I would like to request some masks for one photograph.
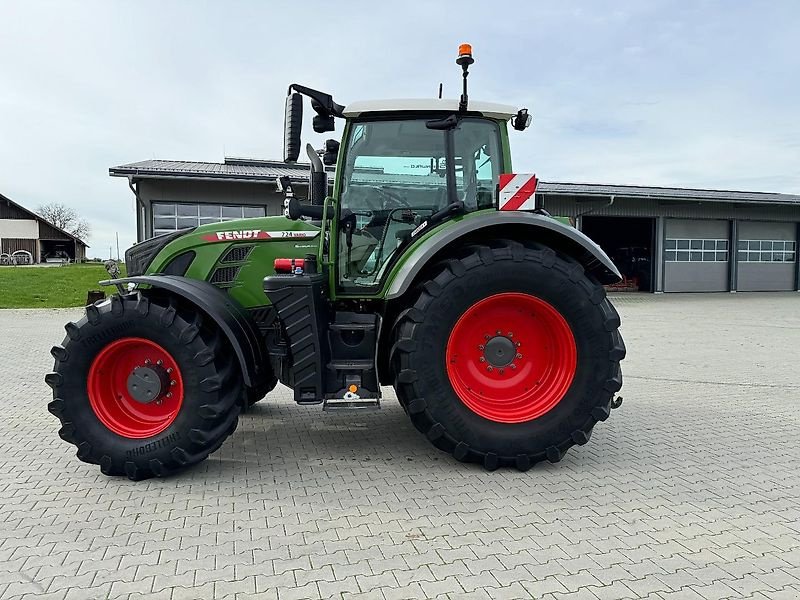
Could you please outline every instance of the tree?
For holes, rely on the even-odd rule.
[[[90,225],[86,220],[79,217],[76,210],[62,203],[53,202],[40,206],[37,211],[39,215],[57,227],[84,241],[90,236]]]

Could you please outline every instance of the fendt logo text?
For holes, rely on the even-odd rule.
[[[255,229],[253,230],[237,230],[221,231],[203,235],[200,237],[207,242],[216,242],[246,240],[267,239],[296,238],[306,239],[316,237],[320,231],[266,231]]]
[[[253,239],[263,239],[271,237],[264,231],[256,229],[254,230],[241,230],[221,231],[211,235],[204,236],[204,239],[212,239],[208,241],[248,240]]]

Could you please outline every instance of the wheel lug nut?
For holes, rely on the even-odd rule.
[[[478,349],[482,351],[483,350],[485,349],[485,346],[482,344],[481,343],[478,347]]]
[[[496,333],[496,335],[501,336],[499,335],[503,335],[502,334],[500,330],[497,330]]]
[[[491,365],[487,367],[487,370],[488,372],[492,372],[493,371],[493,367]]]
[[[159,359],[156,364],[160,366],[161,365],[163,364],[163,361]]]
[[[480,357],[478,361],[482,363],[485,362],[485,357]]]
[[[176,385],[176,380],[171,380],[170,383],[171,387],[172,386]]]
[[[489,334],[485,334],[484,337],[485,340],[489,340],[490,339],[490,335]]]
[[[521,346],[521,342],[517,341],[519,342],[516,342],[516,346],[519,347]]]
[[[508,336],[509,338],[513,338],[513,332],[508,332]]]
[[[511,369],[514,370],[516,369],[516,365],[512,363],[510,366]]]
[[[523,357],[524,356],[520,353],[517,353],[516,356],[517,359],[522,359]]]
[[[499,374],[502,375],[504,374],[504,369],[500,368],[502,369],[499,369]]]
[[[145,359],[144,363],[147,364],[151,364],[151,363],[150,359]]]
[[[170,366],[170,368],[166,368],[168,369],[166,370],[168,374],[173,372],[173,370]]]
[[[169,391],[166,395],[167,398],[171,398],[172,397],[172,393],[170,392]]]

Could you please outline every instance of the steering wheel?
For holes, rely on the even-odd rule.
[[[371,200],[367,200],[367,202],[373,210],[387,210],[393,208],[411,208],[410,204],[401,196],[395,192],[391,192],[385,189],[376,186],[369,189],[374,191],[383,198],[382,206],[375,206]]]

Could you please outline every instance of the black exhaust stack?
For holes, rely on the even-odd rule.
[[[310,162],[309,189],[309,199],[311,204],[320,206],[323,205],[328,192],[327,173],[317,152],[311,144],[307,144],[306,149]]]

